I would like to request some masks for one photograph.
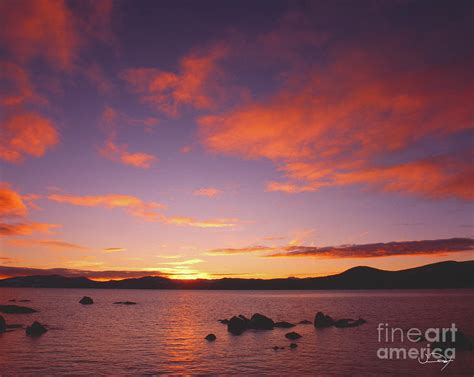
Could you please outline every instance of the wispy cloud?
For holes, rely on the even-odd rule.
[[[212,198],[222,194],[223,191],[214,187],[204,187],[206,188],[201,188],[194,191],[193,190],[193,195],[198,196],[204,196],[210,198]]]
[[[450,239],[427,240],[413,241],[398,241],[383,243],[359,244],[336,246],[328,246],[320,247],[314,246],[296,245],[278,246],[274,247],[268,246],[257,246],[238,248],[227,248],[208,250],[207,255],[228,255],[271,252],[262,257],[273,258],[312,257],[325,258],[329,259],[336,258],[369,258],[398,256],[431,255],[443,255],[456,252],[469,252],[474,250],[474,240],[469,238],[452,238]]]
[[[61,227],[61,225],[35,222],[30,221],[27,217],[28,213],[28,208],[25,203],[21,194],[11,188],[10,184],[4,182],[0,182],[0,236],[16,236],[29,235],[35,233],[50,233],[53,229]]]
[[[208,109],[213,107],[216,97],[211,94],[217,90],[215,83],[215,77],[219,75],[220,70],[218,64],[228,53],[228,49],[222,45],[216,45],[204,51],[191,53],[181,59],[178,73],[166,71],[156,68],[136,68],[126,70],[122,73],[122,77],[140,97],[141,101],[170,116],[177,116],[183,106],[189,106],[198,109]]]
[[[138,217],[146,221],[156,222],[160,222],[165,224],[187,226],[201,228],[225,228],[237,226],[239,219],[212,219],[202,220],[191,217],[183,216],[167,216],[161,212],[165,209],[165,205],[155,202],[145,202],[137,197],[128,195],[112,194],[92,196],[81,196],[58,194],[53,194],[48,196],[49,200],[61,203],[65,203],[78,206],[91,207],[101,207],[110,209],[119,208],[124,210],[129,214],[133,216]]]
[[[26,156],[39,157],[43,156],[45,153],[59,142],[59,135],[52,121],[34,112],[22,112],[13,114],[0,122],[0,158],[8,162],[14,163],[22,161]]]
[[[111,247],[107,248],[104,248],[103,251],[107,253],[112,253],[124,251],[128,250],[126,248],[116,247]]]
[[[166,276],[166,274],[156,270],[146,269],[148,270],[137,270],[133,271],[127,270],[114,270],[96,271],[77,269],[60,268],[46,269],[22,267],[12,267],[0,266],[0,276],[7,277],[41,275],[60,275],[68,277],[86,277],[91,279],[104,280],[119,279],[134,278],[138,278],[146,276]]]
[[[159,264],[164,265],[172,265],[176,266],[185,265],[192,265],[201,263],[204,261],[201,259],[197,259],[197,258],[195,259],[190,259],[182,261],[168,262],[162,262]]]
[[[110,36],[109,23],[112,7],[112,1],[88,2],[79,11],[73,12],[68,2],[60,0],[45,0],[37,2],[17,1],[0,2],[0,22],[3,26],[0,32],[0,40],[11,56],[25,63],[34,59],[39,58],[56,68],[63,70],[70,71],[75,67],[80,51],[92,40],[110,43]]]
[[[68,242],[62,240],[50,239],[12,239],[7,241],[8,244],[12,246],[23,247],[44,247],[50,249],[61,249],[82,250],[88,250],[89,248],[81,245]]]
[[[107,135],[107,138],[104,145],[99,149],[100,155],[113,161],[117,161],[130,166],[145,169],[149,168],[158,161],[157,157],[149,153],[141,152],[129,152],[127,144],[119,144],[116,140],[118,137],[118,123],[123,122],[136,124],[138,123],[147,125],[148,129],[159,122],[155,119],[151,118],[144,120],[135,120],[110,107],[106,107],[103,112],[100,123]]]
[[[240,248],[226,248],[212,249],[207,251],[208,256],[209,255],[226,255],[243,254],[261,252],[270,252],[275,250],[275,248],[270,246],[256,245],[258,246],[252,246]]]

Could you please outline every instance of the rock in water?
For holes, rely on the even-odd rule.
[[[233,316],[229,321],[227,325],[227,331],[235,335],[239,335],[243,333],[248,327],[247,326],[247,322],[243,319],[239,317]]]
[[[118,302],[114,302],[115,305],[136,305],[136,302],[126,301],[122,301]]]
[[[2,317],[4,316],[0,316],[0,333],[5,332],[6,330],[6,322],[4,318]]]
[[[251,324],[251,328],[261,330],[271,330],[273,329],[275,325],[272,319],[269,318],[261,314],[257,313],[255,313],[251,318],[250,320]]]
[[[298,323],[300,324],[312,324],[312,322],[308,320],[303,320]]]
[[[356,320],[350,319],[343,319],[337,320],[334,324],[335,327],[340,328],[357,327],[367,322],[364,319],[360,318]]]
[[[227,319],[219,319],[218,321],[223,324],[228,324],[229,320]]]
[[[0,305],[0,312],[8,314],[26,314],[33,313],[37,312],[37,311],[31,308],[21,306],[13,305]]]
[[[285,336],[287,339],[294,340],[298,339],[302,337],[301,335],[295,332],[290,332],[286,334],[285,335]]]
[[[86,305],[90,305],[94,303],[93,299],[87,296],[85,296],[78,302],[81,304]]]
[[[294,324],[284,321],[279,321],[281,322],[276,322],[274,325],[274,327],[279,328],[291,328],[295,326]]]
[[[26,328],[26,335],[31,336],[39,336],[43,334],[48,331],[46,327],[38,322],[36,320],[32,325]]]
[[[322,312],[317,312],[317,313],[314,320],[314,327],[317,328],[323,328],[330,327],[334,325],[334,320],[328,315],[326,315]]]
[[[216,336],[216,335],[211,333],[209,334],[204,338],[208,341],[215,341],[217,337]]]
[[[298,347],[299,346],[295,343],[291,343],[290,345],[290,349],[291,347],[293,349]]]

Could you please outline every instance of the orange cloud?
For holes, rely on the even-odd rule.
[[[259,252],[270,252],[276,250],[274,249],[276,248],[268,246],[258,245],[257,246],[253,246],[241,248],[224,248],[214,249],[207,251],[208,256],[209,255],[232,255],[252,253]]]
[[[20,161],[27,155],[35,157],[40,157],[44,155],[46,151],[55,145],[59,142],[59,136],[57,131],[53,124],[50,120],[35,113],[24,113],[10,116],[0,123],[0,159],[10,162],[16,162]]]
[[[68,6],[68,2],[61,0],[38,0],[33,2],[25,0],[0,2],[0,39],[12,56],[24,62],[40,57],[53,66],[65,70],[72,69],[81,49],[91,38],[106,41],[109,35],[108,26],[112,5],[112,1],[87,1],[81,2],[80,7],[73,12]]]
[[[131,153],[127,151],[128,147],[126,144],[118,145],[113,142],[109,140],[110,141],[106,141],[105,146],[100,149],[101,155],[113,161],[119,161],[126,165],[127,165],[139,168],[147,169],[151,167],[153,163],[157,161],[157,158],[153,155],[141,152]]]
[[[444,255],[448,253],[461,252],[469,252],[474,250],[474,240],[469,238],[453,238],[449,239],[428,240],[414,241],[399,241],[384,243],[379,243],[356,245],[329,246],[323,247],[296,245],[279,246],[275,247],[261,245],[241,248],[225,248],[209,250],[207,255],[230,255],[269,252],[272,252],[263,257],[282,257],[286,258],[293,257],[343,258],[367,258],[397,256],[404,255],[408,256],[421,255]]]
[[[93,207],[102,207],[111,209],[116,208],[121,208],[126,210],[131,215],[150,221],[156,221],[160,216],[157,212],[158,209],[163,209],[164,205],[154,202],[144,202],[140,199],[134,196],[114,194],[110,194],[101,196],[78,196],[68,195],[55,194],[47,196],[49,200],[61,203],[65,203],[78,206]]]
[[[21,197],[16,191],[12,190],[8,184],[4,183],[0,183],[0,218],[11,217],[22,217],[26,216],[28,210]]]
[[[289,246],[281,248],[282,252],[278,252],[265,256],[268,257],[309,257],[332,258],[367,258],[397,256],[406,255],[406,256],[425,255],[446,255],[447,253],[462,252],[470,252],[474,250],[474,240],[469,238],[454,238],[450,239],[427,240],[417,241],[403,241],[384,243],[380,243],[357,245],[330,246],[326,247],[302,246]]]
[[[10,236],[29,235],[36,232],[43,233],[49,233],[53,229],[61,226],[54,224],[41,223],[28,221],[26,217],[28,213],[28,209],[24,202],[22,197],[18,192],[14,191],[8,183],[0,183],[0,236]]]
[[[35,92],[28,73],[21,67],[13,63],[4,61],[0,61],[0,105],[7,106],[13,106],[20,105],[28,101],[39,102],[44,102],[46,101],[35,93]]]
[[[239,219],[220,219],[202,220],[198,220],[191,217],[176,216],[172,217],[164,217],[163,220],[165,223],[175,225],[185,225],[193,227],[204,228],[224,228],[233,227],[237,225]]]
[[[144,124],[147,130],[152,126],[156,124],[156,120],[153,118],[148,118],[144,120],[140,120],[132,119],[109,106],[106,106],[102,114],[100,124],[108,136],[104,146],[100,150],[101,155],[113,161],[117,161],[129,166],[145,169],[150,168],[158,159],[154,156],[150,154],[142,152],[138,152],[132,153],[128,151],[128,147],[126,144],[118,145],[115,141],[117,137],[118,129],[117,123],[121,120],[130,123],[135,124],[139,123]]]
[[[60,228],[61,226],[57,224],[53,224],[33,222],[26,222],[24,223],[0,223],[0,236],[17,236],[30,235],[34,233],[50,233],[52,229]]]
[[[117,247],[109,247],[111,248],[107,248],[103,249],[104,252],[111,253],[123,251],[125,251],[128,249]]]
[[[310,73],[303,78],[294,73],[280,92],[266,101],[250,103],[222,114],[202,116],[198,120],[201,141],[209,151],[253,159],[262,158],[271,159],[290,181],[269,182],[267,190],[294,193],[316,191],[321,187],[345,184],[362,183],[381,187],[388,191],[398,191],[435,196],[449,196],[473,198],[468,186],[471,180],[463,177],[467,171],[462,160],[451,160],[445,167],[442,162],[410,161],[406,163],[380,163],[386,156],[394,159],[406,149],[428,138],[440,140],[472,127],[472,115],[470,109],[474,96],[469,80],[462,79],[469,76],[467,65],[455,64],[418,72],[396,70],[391,62],[375,53],[360,50],[356,52],[346,49],[344,53],[333,53],[331,63]],[[420,180],[424,173],[437,184],[431,188]],[[393,68],[387,75],[387,67]]]
[[[150,105],[154,108],[165,113],[170,116],[177,116],[181,106],[190,106],[196,109],[208,109],[214,106],[215,100],[211,93],[217,89],[213,85],[215,77],[221,73],[217,63],[228,54],[228,49],[221,45],[217,45],[203,53],[194,52],[180,60],[180,68],[178,73],[169,72],[158,69],[146,68],[129,69],[123,72],[122,77],[140,97],[141,101]]]
[[[165,209],[165,205],[154,202],[145,202],[135,196],[112,194],[97,196],[79,196],[56,194],[48,195],[49,200],[61,203],[65,203],[78,206],[91,207],[101,207],[110,209],[119,208],[123,209],[132,216],[138,217],[151,222],[159,222],[172,225],[183,225],[201,228],[220,228],[233,227],[238,223],[238,219],[222,219],[200,220],[192,217],[180,216],[167,216],[158,211]]]
[[[213,187],[206,187],[208,188],[203,188],[193,191],[193,195],[198,196],[205,196],[209,198],[211,198],[220,195],[222,192],[223,191]]]
[[[53,249],[64,249],[83,250],[87,250],[88,248],[84,246],[59,240],[49,239],[14,239],[7,242],[10,245],[20,247],[45,247]]]

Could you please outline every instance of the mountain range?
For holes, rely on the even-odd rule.
[[[355,267],[338,274],[323,277],[305,278],[253,279],[231,278],[224,278],[212,280],[203,279],[191,280],[181,280],[152,276],[120,280],[96,281],[83,277],[67,277],[59,275],[43,275],[12,277],[0,280],[0,287],[68,288],[121,289],[175,289],[246,290],[326,290],[343,289],[347,290],[362,289],[434,289],[457,288],[474,288],[474,261],[457,262],[453,261],[446,261],[398,271],[389,271],[363,266]]]

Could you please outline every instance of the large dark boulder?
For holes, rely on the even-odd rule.
[[[326,315],[322,312],[317,312],[317,313],[314,320],[314,327],[317,328],[325,328],[330,327],[334,325],[334,320],[328,315]]]
[[[248,325],[246,320],[240,317],[233,316],[228,322],[227,327],[228,332],[232,333],[234,335],[239,335],[243,333],[244,331],[248,329]]]
[[[94,302],[92,298],[87,296],[84,296],[79,302],[80,304],[85,305],[90,305],[94,304]]]
[[[215,341],[217,338],[215,334],[209,333],[211,334],[209,334],[204,338],[208,341]]]
[[[337,320],[334,324],[335,327],[339,328],[343,328],[356,327],[366,323],[366,322],[364,319],[360,318],[356,320],[350,319],[341,319]]]
[[[279,328],[291,328],[295,326],[296,325],[285,321],[282,321],[274,323],[274,327]]]
[[[7,327],[6,324],[6,322],[3,316],[0,316],[0,333],[5,332]]]
[[[285,336],[287,339],[294,340],[298,339],[302,337],[303,336],[296,332],[290,332],[286,334],[285,335]]]
[[[257,313],[255,313],[251,318],[250,323],[250,327],[254,329],[261,330],[271,330],[273,329],[275,324],[273,320],[261,314]]]
[[[39,336],[43,334],[48,331],[46,327],[38,322],[35,321],[32,325],[27,327],[26,330],[26,335],[31,336]]]
[[[0,305],[0,311],[1,313],[12,314],[26,314],[38,312],[34,309],[30,308],[21,306],[13,305]]]

